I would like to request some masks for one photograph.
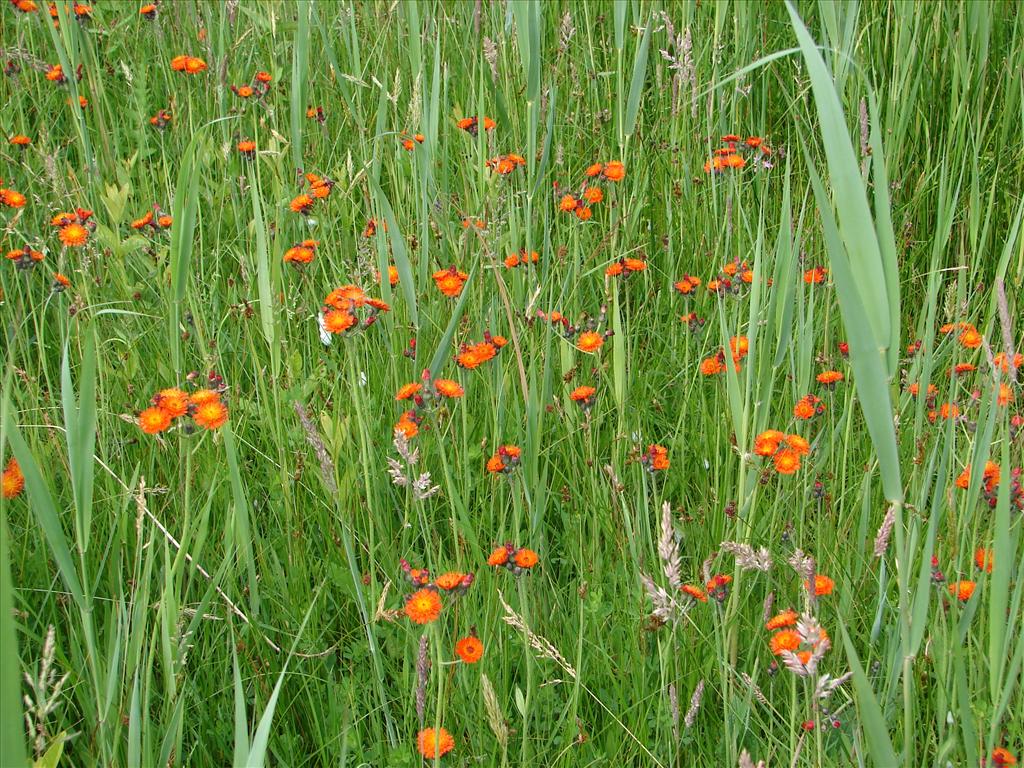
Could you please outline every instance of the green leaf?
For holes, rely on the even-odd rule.
[[[645,27],[644,33],[636,53],[632,78],[628,95],[625,119],[624,130],[625,136],[631,136],[634,131],[646,77],[651,32],[654,20],[650,19]]]
[[[889,735],[884,715],[847,632],[845,625],[840,623],[839,628],[850,665],[858,709],[870,757],[876,766],[897,766],[899,763]]]

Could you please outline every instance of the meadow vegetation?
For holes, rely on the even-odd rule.
[[[5,766],[821,766],[1007,766],[1022,749],[1022,310],[1024,271],[1024,15],[1016,2],[441,1],[164,0],[160,2],[3,0],[0,93],[0,323],[4,332],[0,408],[0,762]]]

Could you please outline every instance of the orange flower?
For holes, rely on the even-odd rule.
[[[519,155],[513,154],[508,154],[491,159],[486,162],[486,166],[490,168],[499,175],[507,175],[513,172],[516,168],[525,164],[525,159]]]
[[[439,617],[442,607],[441,598],[436,590],[425,588],[415,591],[407,600],[404,607],[404,613],[414,623],[423,625],[433,622]]]
[[[60,84],[66,82],[66,78],[63,72],[61,64],[54,64],[46,72],[45,76],[48,81],[55,82]]]
[[[790,449],[794,451],[798,455],[808,455],[810,451],[810,446],[808,441],[798,435],[786,435],[785,440]]]
[[[580,350],[587,353],[596,352],[604,344],[604,336],[593,331],[586,331],[579,335],[577,343]]]
[[[433,382],[435,390],[442,396],[448,398],[461,398],[465,393],[464,389],[455,381],[447,379],[438,379]]]
[[[795,626],[799,617],[795,611],[791,610],[786,610],[774,616],[765,624],[765,628],[770,631]]]
[[[592,216],[592,212],[590,208],[585,206],[580,206],[575,209],[575,214],[579,220],[584,221],[589,220]]]
[[[570,393],[570,399],[574,402],[578,403],[584,411],[588,411],[593,406],[596,393],[596,388],[589,386],[579,386]]]
[[[356,324],[357,320],[355,315],[344,309],[332,309],[325,312],[323,318],[323,326],[326,331],[333,334],[339,334],[349,330]]]
[[[826,596],[832,594],[834,587],[834,582],[830,577],[820,574],[815,574],[814,581],[814,592],[816,596]],[[810,589],[809,582],[805,581],[804,585],[806,589]]]
[[[783,652],[787,651],[794,652],[798,650],[802,642],[800,636],[795,630],[789,629],[784,629],[774,634],[771,639],[769,644],[771,650],[774,655],[781,656]]]
[[[313,261],[315,254],[315,245],[308,246],[304,243],[293,246],[284,252],[283,259],[283,263],[304,264],[308,264]]]
[[[1017,761],[1015,757],[1010,751],[1003,747],[997,747],[993,749],[991,756],[992,763],[996,766],[1013,766],[1017,764]]]
[[[220,397],[219,393],[211,389],[203,389],[193,392],[189,397],[189,404],[195,408],[210,402],[220,402]]]
[[[795,406],[793,412],[795,418],[799,420],[805,420],[810,419],[825,412],[825,406],[821,400],[813,395],[807,395],[799,400]]]
[[[205,403],[199,406],[193,415],[193,419],[197,425],[208,430],[215,430],[220,428],[227,421],[228,415],[228,408],[218,400]]]
[[[735,336],[730,339],[729,345],[733,358],[733,362],[738,362],[748,354],[749,350],[749,342],[746,336]]]
[[[577,208],[579,204],[576,198],[570,194],[566,194],[561,199],[559,205],[560,211],[567,212],[573,211]]]
[[[763,432],[755,437],[753,452],[758,456],[766,457],[774,455],[778,448],[781,442],[785,437],[784,433],[774,430],[768,430]]]
[[[968,326],[963,331],[959,337],[959,341],[964,348],[973,349],[977,349],[982,345],[983,339],[982,335],[972,326]]]
[[[265,85],[270,83],[272,81],[272,77],[269,72],[263,71],[258,71],[255,75],[256,81],[261,83]]]
[[[651,472],[658,471],[666,471],[670,466],[670,462],[667,449],[663,446],[656,444],[651,444],[644,455],[640,459],[641,463]]]
[[[965,602],[971,598],[975,590],[976,585],[974,581],[966,580],[953,582],[948,585],[949,593],[960,601]]]
[[[419,752],[423,757],[432,759],[446,754],[454,748],[455,744],[453,737],[446,729],[440,728],[436,734],[434,728],[427,728],[420,731],[417,736],[417,744]]]
[[[717,355],[703,360],[700,365],[700,373],[705,376],[712,376],[720,374],[725,371],[725,364]]]
[[[624,164],[620,161],[612,161],[605,164],[602,172],[602,176],[609,181],[618,182],[625,178],[626,174]]]
[[[31,144],[31,139],[27,136],[19,134],[13,136],[9,139],[9,143],[13,146],[17,146],[22,148],[26,147]]]
[[[746,164],[746,160],[741,156],[737,154],[729,154],[723,158],[723,163],[726,167],[736,169],[743,168]]]
[[[411,398],[422,390],[422,384],[413,382],[402,386],[395,395],[395,400],[406,400]]]
[[[791,475],[797,472],[801,467],[801,462],[799,454],[789,448],[778,451],[774,456],[774,465],[777,472],[784,475]]]
[[[695,585],[689,584],[685,584],[680,587],[680,590],[695,600],[702,602],[707,602],[707,595],[702,589]]]
[[[502,547],[495,548],[488,557],[487,562],[488,566],[502,566],[508,563],[509,559],[509,550],[508,546],[500,546]]]
[[[478,120],[475,116],[461,119],[457,121],[457,126],[461,129],[476,137],[478,131]],[[484,116],[484,127],[485,131],[491,131],[496,125],[494,119]]]
[[[467,574],[459,572],[447,572],[438,577],[435,581],[435,586],[442,590],[449,591],[457,589],[462,585]]]
[[[300,194],[290,202],[289,207],[293,212],[302,214],[307,216],[312,209],[315,200],[308,194]]]
[[[689,275],[685,275],[680,281],[675,282],[673,286],[675,290],[682,294],[687,295],[693,292],[701,283],[700,279]]]
[[[139,425],[143,432],[147,434],[155,434],[163,431],[169,428],[171,424],[171,416],[165,411],[158,407],[151,407],[142,411],[139,416]]]
[[[1016,398],[1010,386],[1005,383],[1000,383],[997,398],[997,404],[1000,406],[1006,406]]]
[[[464,663],[469,664],[477,663],[482,658],[484,650],[482,642],[476,637],[471,635],[460,640],[456,643],[455,650],[456,653]]]
[[[830,389],[836,384],[843,381],[844,377],[842,373],[830,370],[820,373],[816,378],[817,382]]]
[[[256,143],[251,140],[243,140],[238,142],[237,149],[244,157],[251,158],[255,155],[256,149]]]
[[[525,548],[521,548],[516,553],[514,559],[515,565],[520,568],[530,569],[537,565],[539,561],[538,555],[532,550]]]
[[[188,412],[189,399],[187,394],[183,391],[177,388],[170,388],[159,391],[154,397],[152,401],[153,405],[165,411],[172,419],[183,416]]]
[[[89,230],[77,222],[73,222],[59,229],[59,238],[64,245],[68,247],[81,247],[87,242],[89,234]]]
[[[993,362],[1004,373],[1008,374],[1010,371],[1010,366],[1011,358],[1004,352],[998,352],[993,357]],[[1012,358],[1014,368],[1020,370],[1024,365],[1024,353],[1015,353]]]
[[[0,189],[0,203],[11,208],[22,208],[26,203],[26,199],[25,195],[14,190],[6,189]]]
[[[583,194],[583,198],[587,203],[594,204],[602,202],[604,198],[603,190],[599,187],[588,187]]]
[[[403,413],[399,420],[394,426],[394,431],[402,434],[407,439],[412,439],[418,434],[419,428],[418,420],[414,411],[410,410]]]
[[[197,74],[207,69],[207,64],[200,58],[187,55],[180,55],[175,57],[171,61],[171,67],[173,71],[179,71],[191,75]]]
[[[587,177],[592,178],[600,175],[604,167],[603,163],[595,163],[590,166],[584,172]]]
[[[13,457],[8,462],[0,478],[0,485],[2,485],[2,496],[6,499],[13,499],[22,493],[25,483],[25,479],[18,463]]]
[[[991,549],[981,548],[977,548],[974,557],[975,564],[978,569],[983,570],[987,573],[991,573],[994,565],[994,553]]]
[[[450,298],[454,298],[460,295],[465,283],[468,279],[468,274],[464,273],[453,266],[445,270],[441,270],[433,273],[433,278],[438,289],[446,296]]]
[[[806,271],[805,272],[803,277],[805,284],[820,284],[825,281],[827,274],[827,268],[819,266]]]

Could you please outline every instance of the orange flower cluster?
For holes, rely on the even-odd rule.
[[[305,265],[310,264],[314,259],[316,250],[319,244],[318,241],[307,239],[295,244],[286,250],[283,256],[283,262],[287,264],[291,264],[295,267],[300,269]]]
[[[12,499],[20,495],[24,489],[25,479],[18,463],[14,458],[10,458],[0,477],[0,487],[2,487],[2,495],[4,499]]]
[[[14,263],[15,267],[19,270],[30,270],[38,263],[44,260],[45,256],[42,252],[32,249],[28,244],[19,249],[10,251],[6,253],[6,259]]]
[[[272,77],[268,72],[262,71],[257,71],[251,81],[251,84],[244,84],[240,86],[234,85],[230,85],[230,90],[238,97],[246,100],[256,96],[260,98],[265,96],[272,81]]]
[[[158,392],[151,400],[152,405],[141,412],[138,417],[138,424],[145,434],[157,434],[170,428],[174,420],[184,417],[189,417],[194,425],[212,431],[220,428],[228,420],[228,409],[221,399],[221,389],[199,389],[190,394],[178,388],[168,388]],[[211,381],[220,381],[216,374],[211,374]],[[190,425],[185,431],[192,430]]]
[[[453,265],[447,269],[438,271],[433,273],[432,277],[438,289],[446,296],[450,298],[455,298],[460,295],[465,284],[469,277],[467,273],[463,272]]]
[[[788,435],[777,430],[766,430],[755,437],[753,450],[754,454],[765,458],[772,457],[775,469],[779,474],[790,475],[796,473],[801,467],[801,457],[810,454],[810,445],[805,439],[795,434]]]
[[[758,154],[763,157],[761,166],[765,168],[771,168],[772,164],[767,158],[772,155],[772,151],[759,136],[751,136],[744,140],[738,135],[730,134],[722,137],[723,147],[714,150],[713,157],[704,164],[704,173],[723,173],[730,169],[737,170],[744,168],[748,164],[747,156]]]
[[[188,75],[195,75],[207,70],[207,64],[203,59],[189,55],[180,55],[175,57],[171,61],[171,68],[173,71],[182,72]]]
[[[528,254],[524,248],[517,253],[510,254],[506,257],[503,262],[506,268],[512,269],[521,266],[527,266],[538,263],[539,259],[539,255],[536,251],[532,251]]]
[[[349,284],[332,290],[325,298],[320,321],[322,330],[330,334],[340,334],[362,330],[370,327],[376,320],[379,313],[390,311],[390,306],[383,301],[369,297],[360,287]]]
[[[457,127],[473,136],[478,135],[478,118],[476,116],[463,118],[457,121]],[[483,122],[485,131],[491,131],[497,126],[494,120],[485,116]]]
[[[736,295],[740,294],[744,286],[753,283],[753,272],[749,265],[746,261],[732,261],[722,266],[718,275],[706,283],[706,290],[710,293],[715,293],[719,295],[731,294]],[[771,285],[770,278],[767,284]]]
[[[508,541],[502,546],[496,548],[492,551],[487,560],[488,565],[497,568],[506,568],[515,575],[519,575],[534,568],[539,562],[539,558],[536,552],[527,548],[518,548]]]
[[[676,291],[685,296],[691,295],[701,284],[700,278],[685,274],[682,279],[674,283],[673,287]]]
[[[429,406],[431,402],[435,402],[442,398],[455,399],[463,397],[465,392],[462,386],[456,381],[449,379],[431,379],[430,370],[424,370],[422,374],[422,381],[409,383],[401,387],[396,394],[395,399],[399,401],[411,400],[417,408],[423,408]]]
[[[958,332],[957,337],[958,342],[965,348],[970,349],[978,349],[983,345],[984,338],[974,325],[964,322],[944,324],[939,330],[941,334],[948,335],[954,332]]]
[[[501,155],[486,161],[486,166],[499,175],[509,175],[518,167],[524,166],[526,162],[525,158],[517,154],[511,153],[506,155]]]
[[[51,224],[58,229],[59,239],[66,247],[80,247],[86,244],[91,233],[95,229],[96,225],[92,219],[93,211],[76,207],[75,213],[63,212],[56,214],[51,220]]]
[[[606,163],[595,163],[588,167],[585,172],[585,176],[589,178],[598,178],[614,182],[620,182],[625,178],[626,172],[624,165],[621,161],[611,161]]]
[[[578,404],[584,413],[588,413],[595,403],[596,395],[596,389],[592,386],[579,386],[570,393],[570,399],[574,402]]]
[[[455,358],[456,363],[462,368],[471,370],[496,357],[500,350],[507,344],[507,340],[502,336],[492,336],[489,331],[485,331],[483,342],[468,344],[462,344]]]
[[[667,470],[670,465],[667,449],[661,445],[655,444],[651,444],[640,458],[641,463],[650,473]]]
[[[148,211],[145,215],[131,222],[130,227],[135,230],[142,230],[150,228],[157,232],[171,227],[173,220],[171,216],[162,212],[158,205],[154,204],[152,209]]]
[[[326,115],[322,106],[309,106],[306,111],[306,118],[312,120],[316,120],[320,125],[324,125],[326,121]]]
[[[646,261],[640,258],[623,257],[608,266],[605,272],[605,276],[618,276],[627,277],[633,273],[645,271],[647,267]]]
[[[808,420],[824,413],[826,409],[824,402],[819,398],[813,395],[809,394],[799,400],[794,407],[793,412],[794,417],[798,420]]]
[[[421,144],[425,141],[425,137],[423,134],[417,133],[411,137],[407,134],[402,133],[400,136],[402,146],[405,150],[410,152],[413,151],[417,144]]]
[[[740,362],[749,354],[749,340],[745,335],[731,337],[729,342],[730,356],[733,366],[733,370],[738,373],[741,369]],[[720,348],[716,354],[703,360],[700,366],[700,373],[705,376],[713,376],[726,372],[726,357],[725,350]],[[698,318],[693,318],[700,322]],[[689,320],[691,318],[683,318]]]
[[[324,178],[312,173],[308,173],[303,176],[308,187],[308,191],[304,192],[293,198],[289,205],[290,210],[305,216],[311,213],[315,204],[319,200],[327,199],[330,195],[334,185],[332,180]]]
[[[545,317],[551,324],[559,327],[561,335],[568,340],[574,343],[579,350],[586,353],[595,353],[601,348],[606,340],[615,334],[610,328],[602,333],[598,329],[605,324],[607,308],[603,305],[597,318],[590,318],[585,314],[578,324],[573,324],[560,312],[554,310]],[[538,317],[545,319],[544,312],[538,312]]]
[[[151,117],[149,121],[151,125],[159,130],[163,130],[170,125],[173,119],[172,111],[165,109],[160,109],[155,115]]]
[[[521,449],[513,445],[501,445],[498,449],[488,460],[486,464],[486,472],[493,474],[506,474],[510,473],[516,469],[520,463],[521,459]]]

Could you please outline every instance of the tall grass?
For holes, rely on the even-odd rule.
[[[152,21],[119,4],[97,0],[87,22],[59,2],[57,22],[4,5],[2,57],[21,68],[0,80],[0,127],[33,143],[3,146],[2,186],[26,194],[24,209],[0,208],[5,253],[29,245],[46,256],[31,272],[0,264],[4,343],[0,454],[17,459],[26,488],[0,503],[0,763],[82,765],[416,765],[418,731],[444,726],[457,747],[434,764],[653,765],[824,765],[980,765],[999,746],[1021,754],[1022,584],[1020,496],[1011,471],[1021,465],[1020,372],[995,356],[1020,350],[1021,220],[1024,18],[1015,4],[535,2],[161,2]],[[142,434],[134,420],[158,389],[203,386],[212,370],[224,379],[230,421],[220,429]],[[789,607],[819,620],[832,642],[816,673],[797,677],[770,651],[766,619]],[[473,585],[424,629],[400,613],[410,590],[400,560],[421,568],[475,573]],[[398,389],[426,371],[461,384],[467,395],[426,412],[406,457],[393,444]],[[316,319],[326,293],[351,282],[392,305],[371,327],[324,344]],[[579,193],[588,165],[619,160],[627,166],[585,223],[558,208],[564,193]],[[780,476],[754,448],[768,428],[806,437],[811,450],[796,475]],[[703,172],[724,134],[760,135],[772,151],[729,173]],[[557,311],[576,324],[584,314],[612,333],[597,354],[586,354],[547,319]],[[62,247],[51,216],[91,208],[96,225],[85,248]],[[459,369],[452,357],[488,332],[509,340],[497,357],[475,370]],[[483,563],[504,542],[537,551],[541,563],[521,576]],[[334,191],[305,217],[288,210],[309,172],[331,179]],[[732,577],[722,601],[690,602],[677,588],[718,574]],[[516,471],[496,477],[483,468],[501,444],[523,449]],[[442,296],[431,275],[455,265],[469,276],[458,298]],[[19,711],[47,657],[49,708]],[[728,264],[752,273],[737,294],[706,290]],[[454,643],[475,632],[486,648],[479,664],[458,663]],[[316,239],[316,258],[301,270],[281,260],[291,245]],[[169,231],[130,229],[154,204],[174,218]],[[269,71],[267,94],[243,101],[229,89]],[[170,70],[174,55],[202,56],[209,69],[193,77]],[[640,460],[652,443],[667,447],[671,467],[652,473]],[[944,324],[973,323],[984,343],[966,348]],[[624,279],[604,272],[624,257],[645,259],[646,269]],[[526,163],[504,178],[484,162],[514,152]],[[814,572],[834,579],[833,594],[814,596],[802,584]],[[792,409],[811,393],[826,410],[805,423]],[[84,76],[59,86],[42,76],[56,62]],[[589,412],[569,397],[582,384],[598,390]],[[455,123],[471,116],[498,123],[471,136]],[[504,257],[537,251],[537,263],[508,270]],[[728,344],[739,335],[750,345],[737,371]],[[700,364],[723,350],[724,372],[705,377]],[[686,273],[702,280],[689,296],[672,288]],[[969,600],[951,597],[950,584],[976,581]],[[829,368],[846,376],[833,390],[815,380]],[[411,483],[425,472],[439,491],[424,496]],[[974,566],[976,548],[991,550],[992,571]],[[149,125],[159,108],[174,114],[163,132]],[[234,148],[241,138],[257,142],[251,161]],[[67,274],[70,288],[51,292],[52,272]],[[828,268],[821,285],[803,279],[816,266]],[[988,461],[1002,468],[998,485],[984,477]],[[941,418],[942,403],[957,403],[960,418]]]

